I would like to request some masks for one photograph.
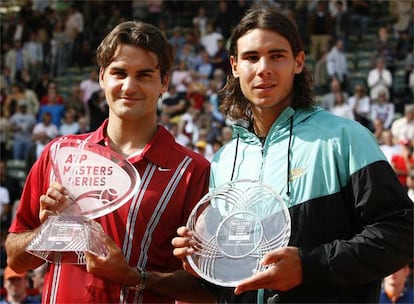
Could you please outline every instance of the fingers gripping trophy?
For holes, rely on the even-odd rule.
[[[86,264],[85,251],[97,255],[106,256],[106,248],[101,238],[103,230],[99,223],[94,220],[119,208],[133,196],[139,186],[140,180],[139,174],[133,165],[115,152],[106,150],[102,146],[84,141],[67,139],[55,142],[51,148],[51,155],[55,180],[64,186],[69,192],[68,203],[57,216],[50,216],[41,226],[40,230],[28,246],[26,250],[30,253],[53,263]]]
[[[264,270],[270,267],[261,265],[260,261],[267,252],[287,245],[289,241],[291,228],[289,211],[282,199],[272,188],[258,181],[244,179],[227,183],[209,192],[201,199],[193,210],[187,222],[187,227],[193,231],[194,253],[186,257],[189,263],[199,276],[217,285],[235,287],[238,283],[256,273]]]

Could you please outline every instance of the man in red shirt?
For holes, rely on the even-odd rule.
[[[173,256],[171,240],[175,235],[177,228],[185,223],[193,207],[208,190],[209,162],[199,155],[176,143],[173,137],[164,127],[157,125],[157,100],[167,90],[173,55],[172,47],[157,28],[141,22],[126,22],[119,25],[105,37],[97,51],[97,61],[100,67],[99,80],[109,106],[109,117],[96,131],[87,134],[73,135],[58,139],[48,145],[28,176],[17,214],[10,228],[6,244],[9,265],[16,271],[21,272],[38,267],[45,261],[26,252],[26,248],[41,225],[49,216],[56,215],[67,199],[68,192],[63,186],[54,181],[51,160],[51,145],[58,140],[74,138],[85,144],[98,144],[124,157],[137,169],[142,183],[128,202],[109,214],[96,218],[105,232],[103,239],[109,253],[104,257],[86,253],[86,265],[62,264],[49,264],[43,291],[43,303],[172,303],[176,300],[192,301],[199,300],[207,301],[212,298],[197,281],[181,269],[181,262]]]

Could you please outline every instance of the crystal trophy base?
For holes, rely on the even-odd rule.
[[[96,255],[102,256],[106,256],[106,248],[100,237],[103,231],[99,223],[84,216],[66,216],[61,215],[49,217],[41,227],[40,231],[36,235],[27,248],[28,252],[49,262],[58,264],[62,263],[75,264],[86,264],[85,252],[89,252]]]
[[[238,180],[226,184],[211,191],[202,198],[193,210],[187,222],[187,227],[194,232],[193,238],[195,242],[193,254],[186,257],[189,263],[198,275],[216,285],[234,287],[241,281],[255,274],[268,268],[268,266],[261,266],[260,261],[267,252],[287,245],[289,241],[291,228],[290,223],[290,215],[287,207],[280,196],[269,187],[258,181],[246,180]]]

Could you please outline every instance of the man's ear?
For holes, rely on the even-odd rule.
[[[302,51],[301,51],[296,55],[295,60],[295,74],[300,74],[303,70],[303,69],[305,62],[305,53]]]
[[[165,76],[161,79],[162,87],[162,93],[165,93],[168,89],[170,78],[170,77],[171,76],[167,75]]]
[[[232,73],[235,78],[238,78],[239,77],[237,60],[235,56],[230,56],[230,64],[232,69]]]
[[[99,72],[99,83],[101,88],[104,89],[103,78],[105,70],[103,67],[100,67]]]

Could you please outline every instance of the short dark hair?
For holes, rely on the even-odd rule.
[[[257,29],[264,29],[273,31],[278,33],[288,40],[294,56],[297,56],[301,51],[305,50],[299,33],[296,24],[288,17],[287,12],[281,12],[279,7],[268,3],[266,4],[258,4],[249,9],[239,23],[233,30],[230,38],[229,51],[229,55],[237,57],[237,41],[250,30]],[[251,107],[250,103],[242,93],[239,80],[230,73],[228,77],[225,85],[219,93],[223,101],[220,108],[224,114],[229,116],[234,119],[240,119],[251,120]],[[295,75],[293,88],[292,103],[292,108],[310,108],[315,104],[315,100],[313,90],[313,82],[312,75],[305,65],[301,73]]]
[[[154,52],[157,56],[160,67],[161,79],[169,75],[175,56],[173,47],[162,32],[156,27],[148,23],[132,21],[126,21],[116,26],[112,31],[107,34],[98,47],[96,56],[98,65],[101,67],[106,68],[112,61],[117,47],[122,44],[130,45],[142,48],[147,51]]]

